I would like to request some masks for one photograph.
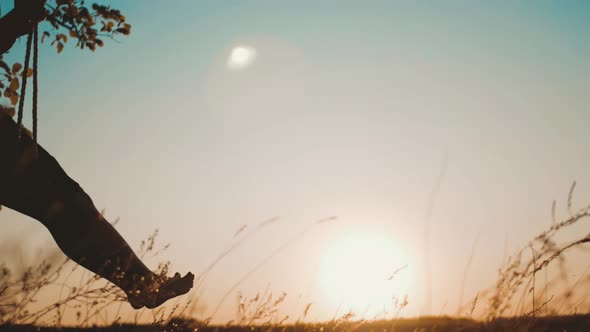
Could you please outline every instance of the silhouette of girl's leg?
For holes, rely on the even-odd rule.
[[[0,113],[0,204],[20,212],[42,222],[49,230],[63,252],[74,261],[91,271],[110,281],[125,291],[132,306],[136,308],[146,307],[155,307],[172,297],[186,293],[192,287],[193,277],[190,273],[182,279],[177,273],[172,279],[158,277],[145,266],[122,237],[114,228],[96,209],[91,199],[76,182],[69,177],[52,156],[39,146],[35,157],[34,142],[23,132],[19,143],[17,126],[12,119]]]

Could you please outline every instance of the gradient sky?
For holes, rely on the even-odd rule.
[[[310,319],[331,319],[338,306],[322,292],[320,272],[326,252],[352,233],[371,233],[386,237],[398,251],[390,270],[407,263],[408,316],[425,312],[423,284],[424,223],[428,200],[446,158],[446,170],[432,212],[431,240],[432,303],[426,313],[454,313],[462,287],[467,297],[492,284],[504,257],[550,224],[551,200],[558,199],[558,215],[565,215],[565,202],[571,181],[578,180],[574,204],[585,205],[590,197],[590,134],[590,92],[590,3],[586,1],[506,1],[485,3],[480,1],[321,1],[125,1],[115,1],[133,27],[131,37],[109,42],[94,54],[68,47],[59,56],[48,46],[42,47],[40,65],[40,141],[93,198],[98,208],[105,208],[108,219],[122,218],[117,227],[135,248],[153,229],[160,229],[160,240],[173,244],[164,256],[180,271],[201,271],[232,242],[233,233],[244,223],[253,226],[277,215],[280,220],[253,233],[239,250],[229,256],[209,275],[202,298],[209,314],[230,287],[271,252],[311,227],[237,288],[249,297],[268,286],[274,293],[288,292],[283,312],[297,317],[309,301],[314,303]],[[0,214],[0,239],[21,238],[23,250],[52,243],[48,232],[36,222],[5,209]],[[229,71],[225,64],[231,49],[243,44],[257,49],[256,61],[244,71]],[[235,293],[225,303],[216,319],[223,322],[235,317]],[[474,259],[463,287],[463,272],[475,242]],[[8,59],[22,59],[23,39],[14,48]],[[337,215],[333,222],[311,226],[316,220]]]

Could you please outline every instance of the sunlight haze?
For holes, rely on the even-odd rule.
[[[350,309],[370,319],[395,315],[392,298],[409,301],[399,316],[453,314],[482,289],[493,287],[498,269],[506,258],[551,224],[551,201],[557,200],[557,217],[567,217],[567,194],[573,180],[578,181],[573,201],[575,209],[587,204],[590,193],[590,134],[590,61],[590,3],[542,1],[497,2],[335,1],[174,1],[116,1],[133,27],[131,36],[90,53],[67,45],[60,56],[46,44],[40,50],[39,141],[83,187],[110,221],[121,218],[116,227],[135,249],[155,228],[159,230],[158,240],[171,248],[147,261],[154,269],[160,261],[171,260],[175,271],[200,273],[238,240],[240,245],[215,265],[198,291],[197,314],[203,319],[219,308],[212,320],[223,323],[235,318],[238,294],[252,298],[267,289],[276,295],[287,294],[280,310],[294,322],[311,302],[306,320],[327,320]],[[42,224],[4,208],[0,213],[0,244],[22,246],[23,260],[56,245]],[[25,42],[21,39],[5,59],[23,59]],[[586,268],[587,256],[573,256],[574,270]],[[426,257],[429,262],[430,280],[424,280]],[[429,245],[425,253],[425,226]],[[587,231],[576,228],[569,235]]]

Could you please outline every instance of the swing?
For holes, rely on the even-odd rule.
[[[158,275],[147,268],[124,239],[96,208],[89,195],[81,188],[79,184],[68,176],[53,156],[37,143],[38,91],[38,24],[35,24],[27,39],[24,69],[16,123],[9,117],[0,115],[0,162],[0,204],[40,221],[49,231],[62,251],[76,263],[117,285],[126,295],[131,306],[136,309],[157,307],[170,299],[187,293],[193,287],[194,275],[190,272],[182,277],[178,272],[172,277]],[[27,83],[29,73],[31,53],[33,57],[32,71],[33,81],[32,111],[33,115],[33,126],[32,137],[21,134],[24,129],[22,124]],[[14,41],[8,40],[7,44],[13,45]]]
[[[23,125],[22,124],[27,83],[27,79],[29,75],[29,71],[31,51],[32,44],[34,45],[33,52],[33,67],[32,71],[33,81],[33,94],[32,99],[33,107],[32,105],[33,123],[33,135],[35,158],[36,158],[38,154],[37,132],[38,112],[37,106],[38,102],[38,24],[35,24],[33,29],[27,36],[25,60],[24,65],[23,75],[19,103],[17,119],[18,137],[18,142],[20,143]]]

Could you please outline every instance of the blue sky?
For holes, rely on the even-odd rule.
[[[336,307],[319,289],[323,253],[353,232],[385,233],[403,255],[411,278],[409,316],[422,311],[422,239],[426,202],[446,153],[449,163],[432,216],[433,314],[443,307],[454,313],[466,261],[474,240],[478,238],[474,264],[465,289],[471,295],[492,284],[506,247],[513,252],[550,223],[549,215],[552,199],[565,200],[570,183],[578,179],[577,203],[585,205],[590,189],[587,125],[589,121],[590,55],[590,6],[587,1],[423,2],[369,1],[365,2],[187,1],[115,1],[133,27],[131,37],[109,42],[93,54],[68,47],[58,56],[50,47],[42,46],[40,66],[40,141],[111,217],[121,217],[119,230],[134,245],[158,227],[163,241],[173,243],[167,255],[178,269],[199,271],[232,241],[231,236],[243,223],[252,225],[277,215],[282,221],[257,233],[214,271],[203,296],[209,311],[238,277],[276,248],[316,220],[329,216],[339,216],[335,223],[315,228],[255,273],[239,289],[250,295],[270,284],[274,292],[289,292],[286,313],[299,313],[307,300],[318,304],[311,318],[330,319]],[[7,235],[34,236],[50,243],[49,234],[33,221],[3,210],[0,225]],[[249,45],[259,52],[256,60],[248,69],[234,73],[224,66],[231,49],[239,45]],[[220,313],[219,321],[233,317],[234,296]],[[25,41],[19,41],[7,59],[21,59]]]

